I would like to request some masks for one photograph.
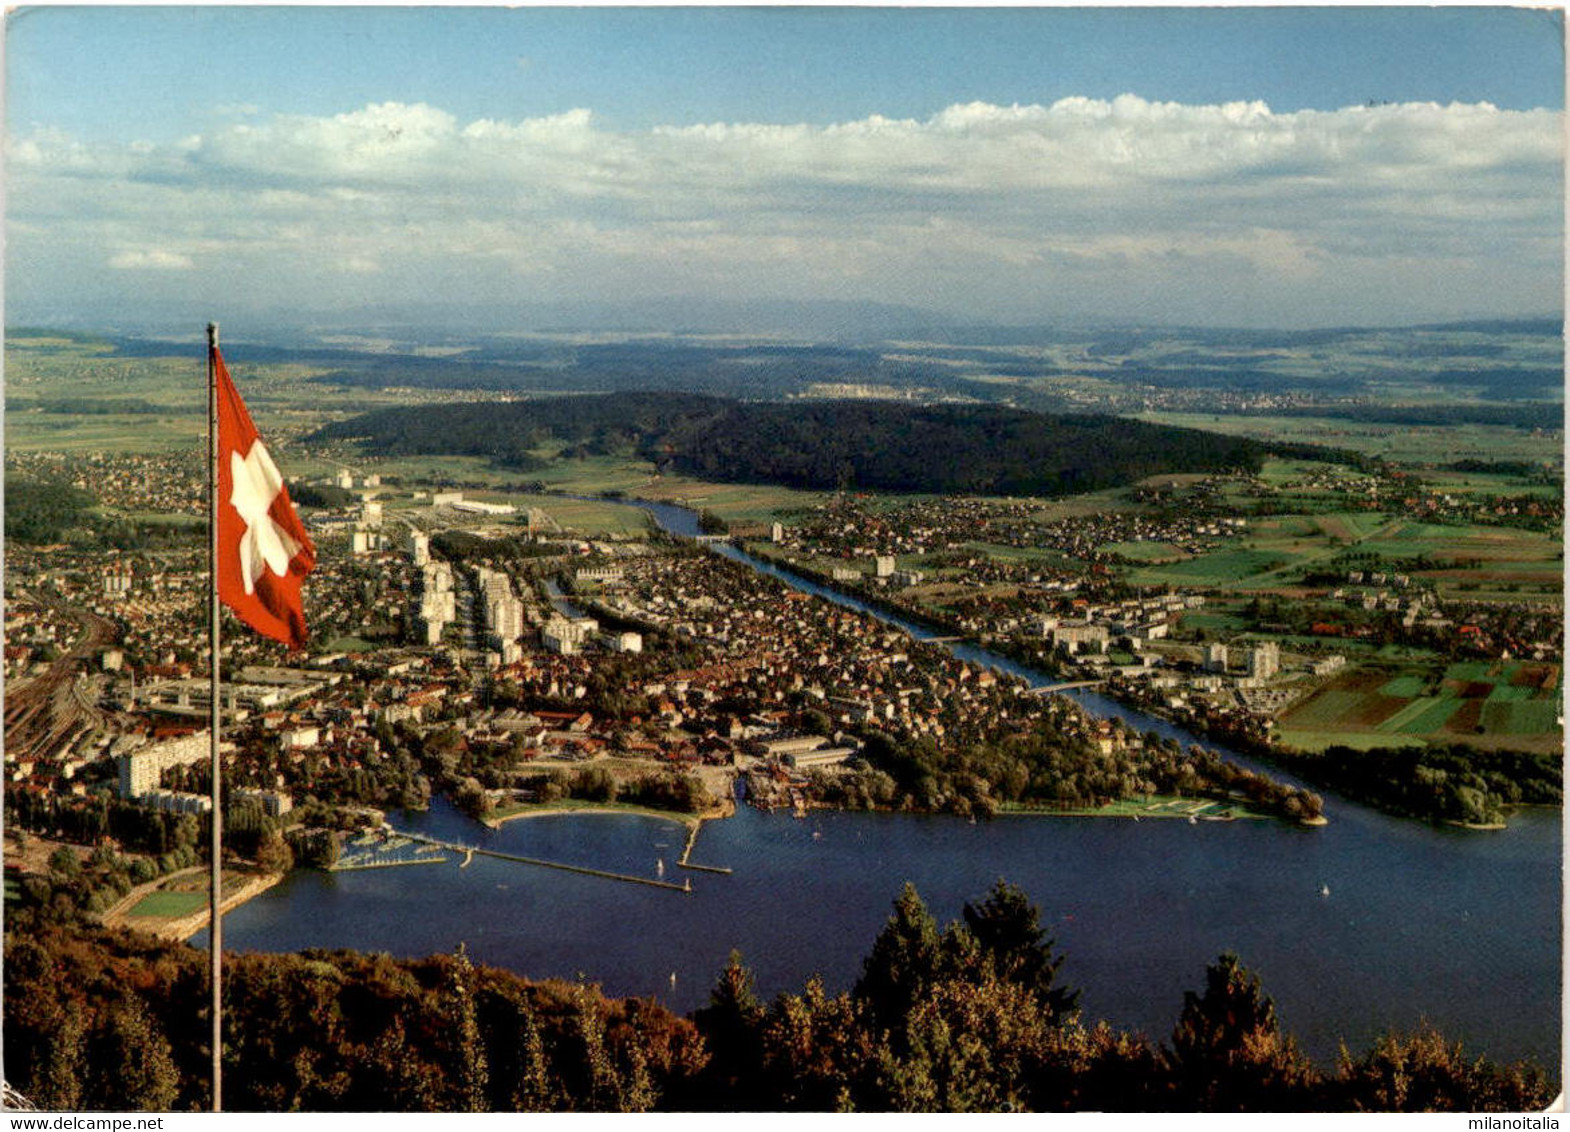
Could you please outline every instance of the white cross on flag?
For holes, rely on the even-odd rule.
[[[308,641],[300,590],[302,580],[315,565],[315,548],[293,508],[288,492],[228,374],[216,344],[211,349],[217,392],[218,426],[218,589],[220,600],[254,630],[301,650]]]

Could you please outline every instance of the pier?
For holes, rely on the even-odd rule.
[[[690,879],[678,884],[667,881],[512,854],[505,853],[479,847],[441,841],[418,833],[401,833],[403,837],[452,851],[466,854],[465,864],[469,863],[476,854],[528,865],[631,883],[680,892],[691,893]]]
[[[703,865],[690,863],[689,858],[702,825],[701,820],[692,824],[689,828],[683,851],[677,862],[678,867],[693,870],[725,875],[731,875],[733,871],[730,867]]]

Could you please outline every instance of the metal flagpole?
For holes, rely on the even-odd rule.
[[[211,996],[212,1112],[221,1112],[222,1015],[221,1010],[222,925],[220,913],[222,816],[220,782],[221,763],[220,758],[220,606],[218,588],[219,549],[218,526],[219,489],[218,484],[218,395],[216,365],[218,342],[218,323],[208,323],[209,433],[209,537],[210,613],[209,638],[210,655],[211,817],[210,927],[209,935]]]

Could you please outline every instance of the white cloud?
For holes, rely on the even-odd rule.
[[[505,286],[506,273],[550,274],[558,286],[597,294],[696,279],[723,290],[905,301],[951,294],[978,314],[994,306],[1089,301],[1076,287],[1093,278],[1099,294],[1181,289],[1197,309],[1233,299],[1242,285],[1296,318],[1308,296],[1328,310],[1343,279],[1419,310],[1426,296],[1453,304],[1458,284],[1476,288],[1478,303],[1557,309],[1561,284],[1562,115],[1551,111],[1505,111],[1486,104],[1410,104],[1277,114],[1261,101],[1194,106],[1123,96],[1110,100],[1070,98],[1048,105],[955,104],[924,120],[875,116],[835,124],[699,123],[624,132],[604,127],[587,108],[539,118],[463,122],[438,106],[384,102],[336,115],[231,121],[170,147],[90,145],[47,130],[12,139],[8,148],[11,221],[28,268],[18,285],[68,291],[81,280],[49,279],[47,264],[79,262],[70,247],[120,247],[110,266],[171,269],[243,258],[261,280],[310,279],[327,266],[408,291],[436,276],[476,288]]]
[[[139,249],[125,251],[110,257],[107,262],[108,266],[117,270],[189,270],[195,265],[189,256],[183,254],[162,249]]]

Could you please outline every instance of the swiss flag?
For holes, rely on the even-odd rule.
[[[218,446],[217,574],[219,599],[253,629],[299,650],[308,641],[301,595],[301,581],[315,566],[315,549],[299,519],[281,477],[232,382],[216,345],[210,347],[217,390]]]

